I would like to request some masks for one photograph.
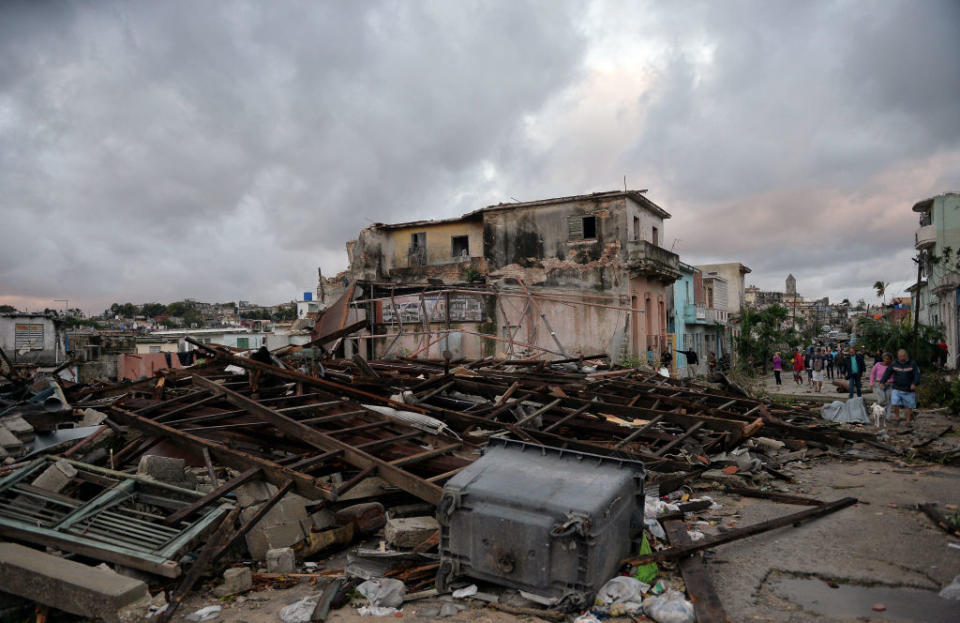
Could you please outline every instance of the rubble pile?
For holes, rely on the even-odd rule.
[[[591,621],[629,613],[661,621],[724,621],[723,606],[695,554],[711,547],[839,511],[857,502],[853,497],[819,500],[778,491],[807,460],[844,453],[895,459],[911,451],[867,427],[829,422],[817,410],[749,398],[732,386],[666,378],[650,370],[613,367],[603,359],[542,361],[481,360],[467,361],[324,359],[309,346],[247,353],[197,343],[206,360],[135,381],[76,384],[55,377],[7,375],[0,383],[0,536],[0,591],[85,617],[114,621],[171,619],[189,594],[208,595],[210,606],[187,614],[187,620],[210,620],[263,589],[309,583],[313,592],[280,612],[283,621],[324,621],[330,612],[362,597],[361,615],[397,614],[425,599],[440,599],[420,609],[425,616],[451,616],[470,603],[551,620]],[[709,494],[712,490],[770,499],[795,509],[776,520],[738,527]]]

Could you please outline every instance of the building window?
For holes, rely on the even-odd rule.
[[[242,349],[249,349],[249,337],[237,337],[237,348]]]
[[[159,346],[149,346],[149,353],[153,354],[154,353],[160,353],[161,351],[161,347]]]
[[[651,241],[654,246],[659,246],[659,232],[657,227],[652,227],[652,237]]]
[[[19,351],[22,350],[42,350],[44,338],[44,326],[41,324],[15,324],[15,349]]]
[[[583,239],[594,239],[597,237],[596,232],[596,216],[584,216],[582,219],[582,223]]]
[[[639,216],[633,216],[633,240],[641,240],[640,224],[640,220]]]
[[[453,258],[469,257],[469,237],[465,235],[461,236],[451,236],[451,254]]]

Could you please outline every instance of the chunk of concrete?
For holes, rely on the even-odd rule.
[[[149,477],[155,480],[183,488],[195,490],[196,486],[196,479],[192,472],[186,471],[184,459],[153,455],[144,455],[138,464],[137,474]]]
[[[235,594],[249,589],[253,586],[252,573],[248,567],[233,567],[225,570],[223,574],[224,583],[213,590],[214,594],[218,597],[223,597],[228,595]]]
[[[439,524],[433,516],[422,516],[420,517],[396,518],[387,521],[385,528],[385,537],[388,543],[399,548],[413,548],[430,538],[439,528]]]
[[[310,517],[312,524],[312,529],[319,532],[336,526],[335,513],[327,509],[323,509],[310,515]]]
[[[277,492],[277,488],[273,485],[262,481],[257,480],[245,484],[235,490],[238,502],[241,508],[247,508],[266,501],[272,497]]]
[[[287,547],[267,550],[266,559],[267,569],[269,573],[292,573],[296,571],[296,559],[294,549]]]
[[[77,474],[77,469],[69,462],[61,458],[41,473],[31,484],[35,487],[56,493],[62,491]]]
[[[82,418],[79,424],[80,427],[97,426],[103,423],[108,417],[105,413],[91,408],[86,408],[82,413]]]
[[[4,426],[0,425],[0,447],[10,453],[18,454],[23,449],[23,442]]]
[[[34,427],[27,422],[24,418],[18,415],[3,417],[0,422],[4,427],[12,433],[19,439],[23,441],[30,441],[35,435]]]
[[[109,571],[50,555],[40,551],[12,543],[0,543],[0,590],[67,612],[89,618],[99,618],[111,623],[119,623],[122,617],[121,610],[133,604],[149,600],[150,596],[145,583]]]

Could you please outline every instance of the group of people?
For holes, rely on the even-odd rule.
[[[892,412],[898,422],[902,411],[906,422],[910,424],[913,411],[916,407],[916,387],[920,379],[920,370],[918,364],[911,360],[905,349],[899,349],[895,362],[892,355],[878,350],[873,356],[873,363],[868,376],[869,384],[879,404],[885,407],[888,420]],[[799,347],[790,359],[795,384],[804,385],[803,372],[807,373],[807,383],[816,392],[821,392],[825,376],[830,379],[837,377],[846,379],[849,387],[848,395],[851,399],[856,391],[857,397],[862,396],[862,380],[867,368],[864,355],[853,346],[845,353],[836,348],[810,347],[805,351]],[[773,356],[773,367],[776,385],[781,386],[784,361],[779,351]]]

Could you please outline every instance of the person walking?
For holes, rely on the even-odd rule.
[[[782,381],[781,377],[782,369],[782,361],[781,354],[778,350],[774,355],[772,362],[773,366],[773,370],[775,379],[775,383],[778,388],[782,386]]]
[[[835,354],[835,361],[837,368],[837,374],[838,378],[846,378],[846,359],[844,355],[842,347],[838,345],[837,350]]]
[[[815,392],[821,392],[824,378],[825,358],[820,348],[817,348],[811,358],[812,386]]]
[[[812,389],[813,385],[813,378],[812,361],[814,353],[814,350],[811,346],[807,351],[804,358],[804,363],[807,374],[807,383]]]
[[[648,345],[647,352],[647,361],[649,366],[655,367],[655,361],[654,352],[652,346]]]
[[[709,373],[712,375],[717,371],[718,361],[715,353],[711,351],[708,356],[708,365]]]
[[[883,353],[881,363],[875,364],[872,369],[869,378],[870,386],[873,391],[878,404],[885,407],[885,416],[886,420],[890,420],[892,411],[891,398],[892,388],[888,384],[884,384],[881,380],[887,369],[892,363],[892,355],[889,353]]]
[[[793,372],[794,380],[797,385],[803,385],[802,374],[805,366],[803,353],[798,347],[794,353],[793,362]]]
[[[895,421],[899,422],[901,410],[903,410],[906,423],[910,424],[913,410],[916,409],[916,388],[921,376],[919,366],[914,361],[910,360],[908,353],[904,348],[897,351],[897,361],[892,363],[884,372],[881,382],[885,384],[892,380],[891,402],[895,416]]]
[[[862,354],[858,354],[854,346],[850,346],[848,354],[844,359],[844,366],[846,370],[846,375],[849,385],[849,398],[853,397],[855,387],[858,398],[862,396],[862,377],[865,367],[864,358]]]
[[[825,355],[826,373],[826,377],[831,380],[834,379],[835,359],[835,355],[830,347],[825,349],[824,357]]]

